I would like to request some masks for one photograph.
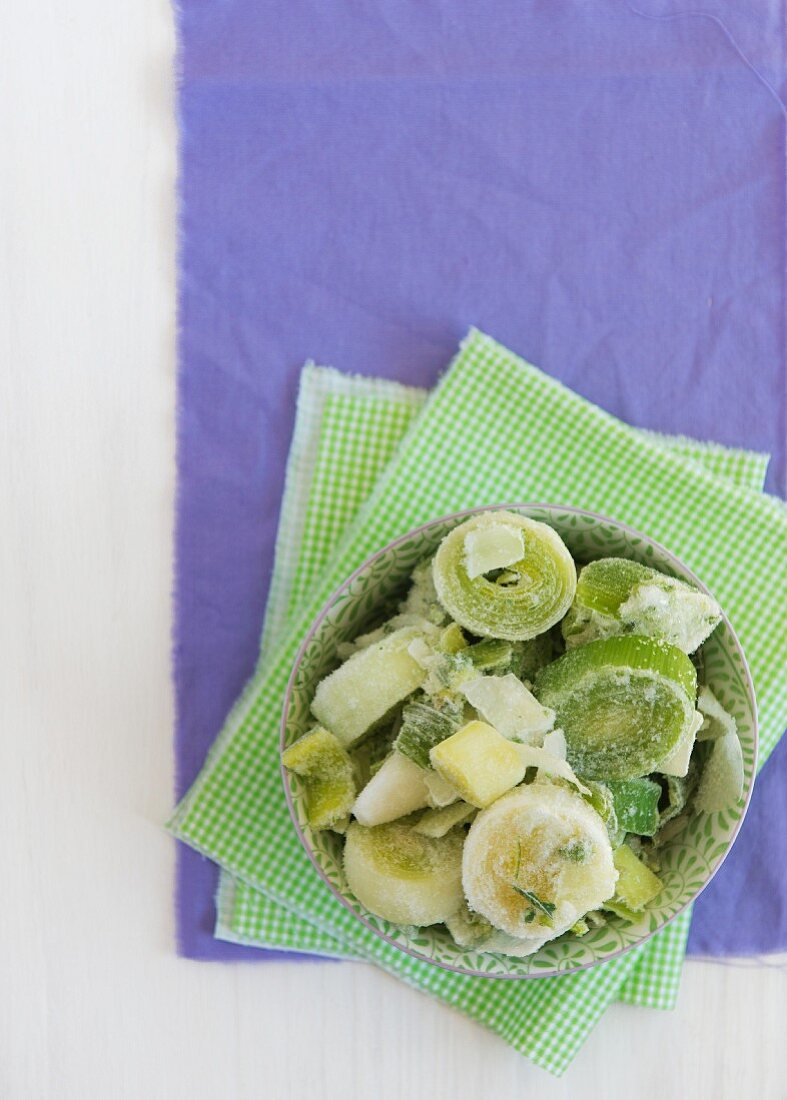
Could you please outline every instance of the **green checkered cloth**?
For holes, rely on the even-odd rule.
[[[391,458],[405,432],[427,398],[427,392],[384,381],[344,375],[330,369],[307,365],[301,376],[297,413],[280,521],[270,599],[261,641],[262,660],[296,612],[298,600],[316,583],[332,552]],[[216,935],[222,939],[247,945],[357,959],[361,956],[249,885],[222,871],[217,898]],[[647,945],[618,993],[619,1001],[667,1010],[675,1006],[690,918],[688,910]],[[679,438],[646,434],[674,452],[735,483],[762,488],[768,456]],[[325,498],[333,502],[330,511],[321,506]]]
[[[545,980],[515,983],[457,975],[411,958],[373,935],[326,891],[299,846],[283,807],[277,764],[277,724],[287,677],[301,637],[332,590],[369,554],[399,533],[439,514],[487,502],[530,499],[555,500],[605,513],[644,529],[672,548],[712,586],[732,617],[750,657],[761,705],[763,758],[779,738],[786,691],[778,674],[784,662],[783,620],[787,516],[779,503],[742,487],[733,487],[608,416],[475,331],[409,431],[316,583],[310,583],[303,604],[280,647],[264,661],[229,719],[222,737],[172,822],[176,834],[349,948],[490,1026],[539,1065],[561,1073],[637,961],[637,950],[586,972]],[[334,500],[324,499],[318,507],[332,511]]]

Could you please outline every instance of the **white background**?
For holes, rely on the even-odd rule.
[[[610,1010],[562,1082],[532,1067],[491,1033],[366,965],[221,966],[176,959],[172,917],[173,844],[160,827],[171,807],[173,706],[169,678],[171,539],[174,480],[174,194],[176,137],[172,113],[174,33],[166,0],[5,0],[0,9],[0,767],[0,1091],[1,1100],[223,1097],[504,1098],[755,1098],[787,1098],[787,971],[688,963],[678,1008],[671,1014],[621,1007]]]

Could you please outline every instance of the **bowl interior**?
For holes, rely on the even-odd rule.
[[[750,677],[737,639],[725,618],[704,646],[706,682],[736,720],[743,751],[745,773],[744,796],[735,809],[709,814],[694,814],[664,847],[661,876],[665,888],[636,925],[611,916],[607,924],[579,938],[564,936],[544,946],[536,954],[522,959],[482,953],[457,946],[442,926],[417,929],[395,925],[367,911],[348,890],[342,867],[342,837],[328,831],[314,832],[308,826],[298,778],[285,773],[291,811],[306,851],[328,886],[354,914],[383,939],[417,957],[463,973],[503,977],[535,977],[578,970],[609,959],[642,942],[693,901],[712,876],[729,849],[748,805],[756,757],[756,713]],[[334,595],[306,637],[294,669],[282,721],[282,744],[287,747],[313,724],[309,706],[319,680],[337,664],[336,647],[377,624],[406,589],[413,567],[435,550],[443,536],[465,517],[488,507],[434,521],[398,540],[366,562]],[[625,556],[700,585],[691,572],[661,546],[622,524],[576,509],[545,505],[502,506],[550,524],[561,536],[579,563],[603,556]]]

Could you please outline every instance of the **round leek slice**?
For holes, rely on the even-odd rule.
[[[622,780],[647,775],[676,747],[693,723],[697,673],[688,657],[675,647],[661,641],[635,636],[598,640],[568,652],[539,673],[533,690],[540,702],[556,711],[556,723],[565,731],[568,761],[581,776],[591,779]]]
[[[418,834],[406,823],[394,822],[370,828],[352,822],[347,831],[344,853],[344,868],[350,890],[363,905],[373,913],[394,923],[424,926],[442,922],[456,913],[462,904],[461,868],[464,831],[457,828],[438,838]]]
[[[469,907],[501,931],[522,941],[531,941],[530,950],[570,929],[584,913],[599,907],[614,891],[617,874],[613,864],[612,849],[603,820],[581,796],[551,783],[534,782],[506,794],[477,816],[465,840],[463,863],[463,885]],[[492,945],[484,945],[484,950],[497,950]]]
[[[433,573],[436,591],[441,604],[456,622],[475,635],[515,641],[531,639],[549,629],[563,617],[571,604],[576,589],[576,569],[568,549],[554,530],[547,525],[510,512],[501,511],[481,514],[459,525],[444,538],[434,558]],[[471,576],[468,570],[467,536],[477,539],[482,533],[493,546],[496,538],[508,548],[512,530],[520,537],[523,549],[521,558],[506,565],[504,574],[497,579],[485,574]],[[487,560],[506,560],[502,557],[497,559],[490,553]]]

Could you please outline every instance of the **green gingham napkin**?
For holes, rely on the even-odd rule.
[[[283,643],[260,669],[229,718],[225,732],[172,821],[176,834],[251,884],[380,965],[488,1025],[540,1065],[560,1073],[636,962],[636,950],[584,973],[514,984],[454,974],[411,958],[373,935],[327,892],[305,856],[288,821],[274,810],[282,802],[277,760],[277,726],[287,678],[301,638],[332,590],[365,558],[396,535],[436,515],[499,500],[536,499],[568,502],[627,521],[666,543],[708,582],[731,615],[749,656],[760,701],[762,759],[766,757],[781,732],[787,686],[780,681],[784,644],[780,630],[785,614],[787,515],[778,503],[744,488],[730,487],[603,413],[480,333],[472,332],[359,514],[318,583],[313,585]]]
[[[266,619],[262,635],[260,659],[264,659],[296,611],[298,601],[318,579],[332,552],[387,464],[408,427],[425,402],[427,392],[384,381],[344,375],[330,369],[307,365],[302,373]],[[216,934],[219,938],[250,945],[345,958],[362,958],[357,953],[248,884],[222,871],[218,893]],[[667,1009],[675,1005],[691,913],[685,912],[647,945],[616,996],[627,1003]],[[657,437],[662,445],[734,483],[762,488],[768,456],[674,437]]]

